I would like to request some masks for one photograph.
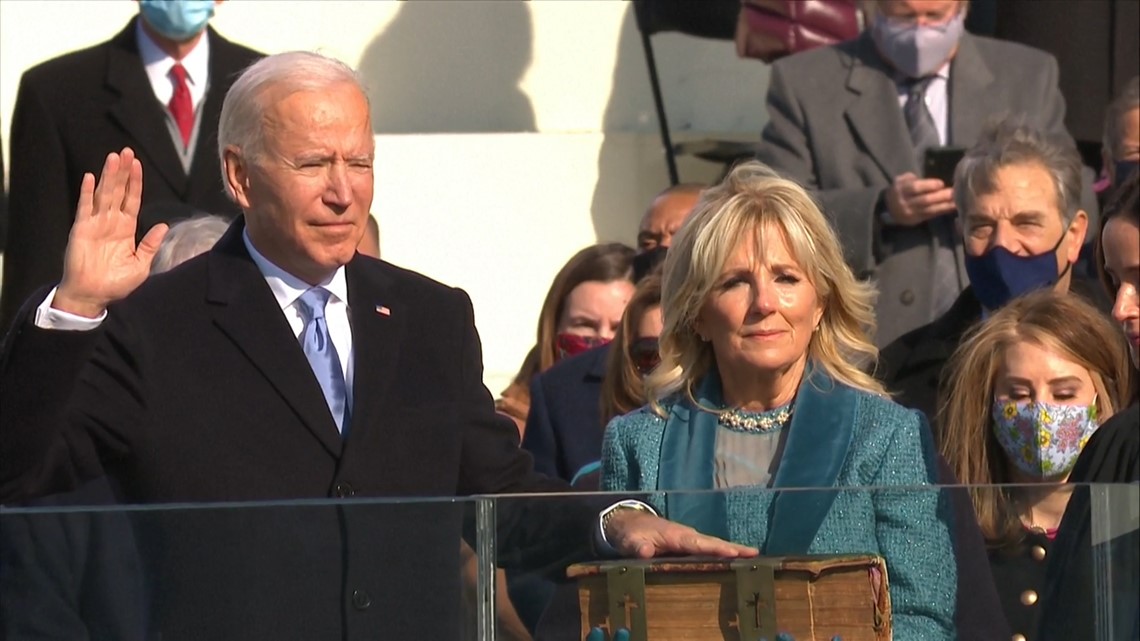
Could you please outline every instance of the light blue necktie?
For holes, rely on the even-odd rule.
[[[315,287],[306,291],[299,299],[298,309],[304,321],[304,327],[299,339],[304,353],[323,392],[330,411],[339,431],[344,434],[348,416],[345,378],[337,351],[330,337],[325,316],[325,308],[330,295],[329,291],[320,287]]]

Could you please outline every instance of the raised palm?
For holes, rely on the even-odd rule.
[[[82,180],[75,218],[65,254],[63,278],[52,304],[56,309],[95,318],[111,303],[127,296],[147,278],[154,255],[168,229],[164,223],[149,230],[137,247],[135,241],[142,190],[142,167],[131,148],[124,148],[121,153],[108,154],[97,184],[92,174],[85,174]]]

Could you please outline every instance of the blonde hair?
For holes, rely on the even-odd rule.
[[[661,277],[656,271],[640,280],[624,312],[621,322],[613,340],[613,347],[608,355],[605,374],[602,382],[600,407],[602,420],[600,427],[604,428],[610,419],[645,405],[645,387],[641,372],[637,370],[630,351],[637,337],[638,325],[647,312],[661,305]]]
[[[1104,315],[1077,295],[1044,290],[1011,301],[970,332],[951,358],[940,396],[942,400],[937,417],[940,450],[960,483],[972,485],[1002,484],[1011,482],[1010,469],[1006,457],[991,428],[991,409],[996,379],[1007,349],[1022,342],[1034,344],[1087,369],[1095,389],[1098,420],[1103,421],[1112,416],[1129,394],[1131,373],[1127,352],[1120,333]],[[970,488],[975,510],[982,532],[991,543],[1002,545],[1019,541],[1022,534],[1011,488]]]
[[[704,191],[694,210],[675,237],[664,264],[662,302],[664,326],[660,342],[661,363],[646,380],[647,397],[656,412],[665,415],[659,401],[669,395],[682,391],[694,402],[692,387],[716,363],[711,347],[697,336],[693,324],[733,252],[744,239],[755,239],[760,257],[766,254],[765,247],[784,238],[794,258],[816,290],[823,312],[819,327],[810,340],[807,356],[834,380],[859,390],[886,396],[882,384],[866,373],[879,354],[869,338],[874,329],[874,287],[857,279],[846,264],[838,238],[818,206],[801,185],[780,177],[764,164],[754,161],[736,166],[720,184]]]

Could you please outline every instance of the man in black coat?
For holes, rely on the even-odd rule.
[[[1098,283],[1072,275],[1086,236],[1089,216],[1079,207],[1082,184],[1080,158],[1071,143],[1049,140],[1031,128],[1006,123],[992,126],[958,165],[954,193],[964,235],[965,267],[971,282],[947,312],[933,322],[905,334],[883,349],[876,374],[899,403],[924,412],[938,430],[936,418],[939,388],[944,367],[965,333],[984,317],[987,309],[996,309],[1015,296],[1040,287],[1052,287],[1061,292],[1074,291],[1107,311],[1110,305]]]
[[[564,490],[566,484],[535,475],[512,424],[498,417],[482,380],[481,348],[467,294],[356,252],[372,204],[374,143],[365,93],[351,68],[316,54],[295,52],[264,58],[234,82],[221,111],[219,135],[228,192],[244,213],[211,251],[153,279],[146,276],[166,226],[153,227],[136,246],[143,168],[130,149],[108,155],[100,180],[84,176],[60,285],[27,301],[0,353],[0,503],[64,491],[105,473],[131,503],[192,503],[196,508],[147,511],[133,519],[154,590],[154,621],[163,639],[452,639],[459,630],[459,541],[464,505],[437,497]],[[572,501],[518,501],[498,507],[498,562],[502,567],[558,568],[585,549],[600,525],[598,511]],[[623,554],[755,555],[757,551],[706,537],[628,506],[608,511],[601,521],[609,544]]]
[[[159,222],[167,222],[196,210],[233,216],[240,210],[225,196],[216,149],[218,120],[224,96],[238,73],[263,55],[225,39],[205,24],[213,11],[192,13],[195,3],[140,2],[140,14],[109,41],[44,62],[23,73],[11,123],[9,232],[0,299],[0,332],[9,327],[20,305],[37,287],[57,282],[83,174],[98,172],[108,151],[131,147],[143,165],[145,178],[140,229],[144,231]],[[170,108],[177,83],[170,73],[176,63],[188,71],[187,86],[193,108],[185,143]]]

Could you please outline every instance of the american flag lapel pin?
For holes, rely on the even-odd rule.
[[[380,315],[387,317],[391,315],[391,311],[389,307],[382,305],[375,305],[375,312]]]

